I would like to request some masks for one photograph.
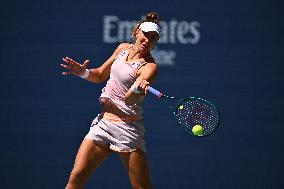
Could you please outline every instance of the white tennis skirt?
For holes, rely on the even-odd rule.
[[[92,142],[108,146],[111,150],[119,152],[130,152],[134,151],[139,148],[146,152],[144,137],[144,132],[145,132],[143,120],[140,120],[136,122],[131,123],[125,122],[112,121],[105,119],[99,114],[92,122],[90,129],[88,133],[84,138]]]

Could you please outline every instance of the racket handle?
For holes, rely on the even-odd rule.
[[[160,98],[162,95],[163,97],[163,94],[157,90],[149,86],[147,88],[148,91]]]

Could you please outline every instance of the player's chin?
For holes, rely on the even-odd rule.
[[[143,52],[149,51],[149,46],[146,46],[141,44],[140,47],[140,51],[145,51]]]
[[[146,48],[148,49],[144,48],[141,48],[140,51],[140,53],[144,54],[148,54],[150,51],[150,49]]]

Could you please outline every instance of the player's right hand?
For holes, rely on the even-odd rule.
[[[59,64],[63,67],[63,68],[67,70],[67,71],[62,72],[63,75],[69,75],[73,74],[74,75],[79,76],[83,75],[86,71],[86,68],[89,63],[89,60],[85,60],[83,64],[81,64],[68,57],[64,57],[66,58],[63,58],[64,63]]]

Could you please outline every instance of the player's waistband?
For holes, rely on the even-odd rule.
[[[115,122],[123,122],[132,123],[140,121],[142,118],[138,116],[134,115],[120,116],[122,115],[116,115],[112,113],[108,112],[102,112],[101,117],[102,115],[102,119],[104,119],[108,121]]]

